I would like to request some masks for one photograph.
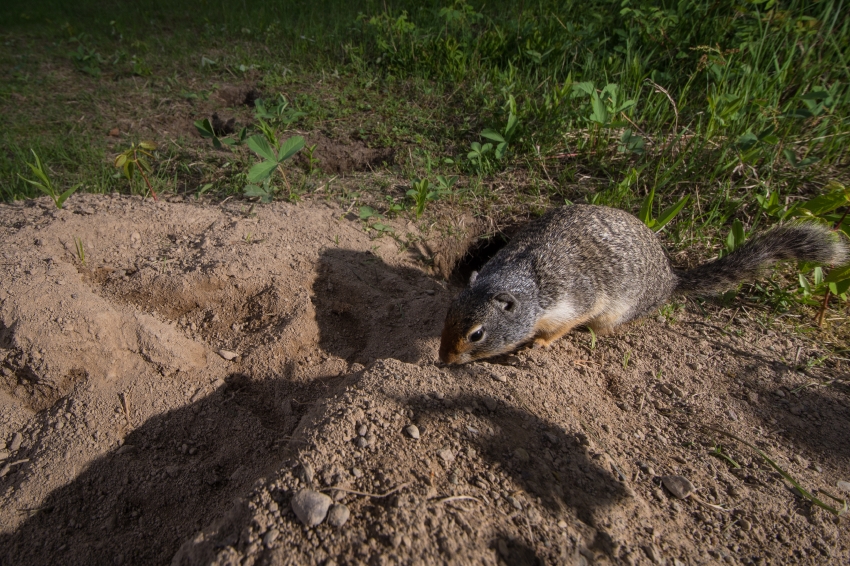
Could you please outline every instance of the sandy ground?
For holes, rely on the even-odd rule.
[[[848,564],[850,549],[846,522],[812,505],[751,449],[705,427],[731,432],[763,450],[809,490],[846,497],[836,483],[850,480],[850,393],[844,360],[823,357],[816,343],[707,305],[707,316],[694,304],[646,319],[593,343],[588,332],[574,332],[549,350],[527,350],[486,363],[441,368],[436,356],[444,312],[456,290],[434,275],[419,255],[401,249],[391,237],[373,239],[337,206],[320,202],[266,204],[250,213],[245,203],[155,202],[134,197],[75,195],[61,212],[47,199],[0,206],[0,386],[0,563],[7,564],[686,564]],[[293,497],[307,488],[328,495],[338,507],[319,526],[307,527],[293,513]],[[667,476],[683,476],[696,488],[692,496],[679,500],[663,482]],[[741,467],[711,453],[718,447]]]

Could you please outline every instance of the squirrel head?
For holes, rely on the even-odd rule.
[[[528,304],[509,291],[490,291],[472,286],[460,293],[453,301],[448,311],[442,333],[439,354],[440,360],[448,364],[462,364],[478,359],[494,356],[511,351],[530,338],[533,333],[533,324]]]

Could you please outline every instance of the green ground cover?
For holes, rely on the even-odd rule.
[[[206,198],[297,199],[312,196],[342,199],[381,232],[380,216],[401,214],[423,221],[442,207],[461,207],[504,223],[566,201],[616,205],[655,218],[687,196],[681,214],[663,228],[673,250],[714,248],[727,237],[727,249],[758,227],[795,216],[814,215],[835,222],[842,217],[847,199],[850,88],[850,22],[845,1],[672,1],[404,2],[138,1],[134,2],[11,0],[0,6],[0,199],[35,197],[39,189],[28,182],[33,149],[48,169],[59,192],[80,183],[83,191],[202,195]],[[254,167],[268,159],[247,139],[260,135],[272,146],[293,137],[317,132],[329,139],[352,139],[370,148],[394,148],[393,160],[367,175],[335,175],[310,158],[310,144],[261,176]],[[232,134],[203,137],[195,122],[211,117],[215,94],[235,85],[255,87],[265,103],[262,111],[249,105],[232,111],[238,126]],[[810,269],[807,288],[754,287],[752,297],[778,308],[800,301],[814,303],[826,284]],[[115,167],[115,157],[143,140],[155,143],[146,179]],[[826,193],[829,206],[801,206]]]

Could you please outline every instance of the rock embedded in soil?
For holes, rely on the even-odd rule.
[[[310,489],[303,489],[293,497],[291,505],[293,510],[300,521],[306,525],[312,527],[320,524],[325,518],[332,503],[332,499],[328,496]]]
[[[436,453],[447,465],[454,461],[455,458],[452,452],[449,448],[443,448]]]
[[[232,351],[222,349],[217,353],[224,359],[228,361],[231,361],[235,359],[238,355],[237,353]]]
[[[412,439],[417,440],[420,438],[420,434],[419,430],[417,426],[411,424],[404,429],[406,434]]]
[[[279,531],[275,528],[271,528],[271,529],[267,531],[263,537],[263,544],[267,547],[271,547],[276,539],[277,539],[279,535]]]
[[[685,499],[695,492],[695,488],[691,482],[686,478],[682,476],[674,476],[665,476],[661,478],[663,484],[673,495],[679,499]]]
[[[20,432],[16,432],[13,436],[11,441],[9,445],[9,449],[12,453],[16,451],[22,446],[23,437]]]
[[[337,528],[342,526],[346,523],[350,516],[350,510],[345,504],[335,504],[328,509],[327,520],[329,524]]]

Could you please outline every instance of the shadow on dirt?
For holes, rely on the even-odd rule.
[[[389,266],[374,254],[343,249],[333,248],[324,251],[319,261],[318,276],[313,285],[314,302],[320,335],[319,346],[327,352],[348,361],[366,364],[378,359],[391,357],[406,362],[436,359],[437,342],[428,343],[428,339],[439,338],[450,295],[441,285],[418,269]]]
[[[488,468],[500,467],[528,493],[540,499],[541,504],[556,514],[566,511],[597,531],[584,533],[592,538],[583,542],[589,548],[616,557],[617,544],[612,535],[616,535],[618,526],[625,526],[626,518],[635,502],[625,484],[614,475],[605,455],[589,449],[590,441],[582,431],[569,431],[521,408],[504,405],[484,396],[470,395],[437,401],[427,396],[403,401],[419,408],[420,424],[426,429],[445,421],[446,414],[461,407],[468,408],[498,407],[487,416],[495,433],[491,435],[476,432],[472,441],[476,448],[489,463]],[[523,556],[519,563],[535,564],[526,554],[527,548],[520,552]],[[480,480],[489,481],[485,475]]]
[[[70,483],[47,496],[39,509],[19,510],[32,515],[15,533],[0,535],[0,561],[1,565],[58,564],[167,564],[185,539],[231,507],[234,497],[247,491],[260,476],[274,469],[283,456],[288,436],[315,399],[322,396],[345,377],[325,377],[300,385],[277,379],[258,381],[242,374],[232,374],[218,390],[193,404],[153,417],[126,437],[123,445],[90,465]]]

